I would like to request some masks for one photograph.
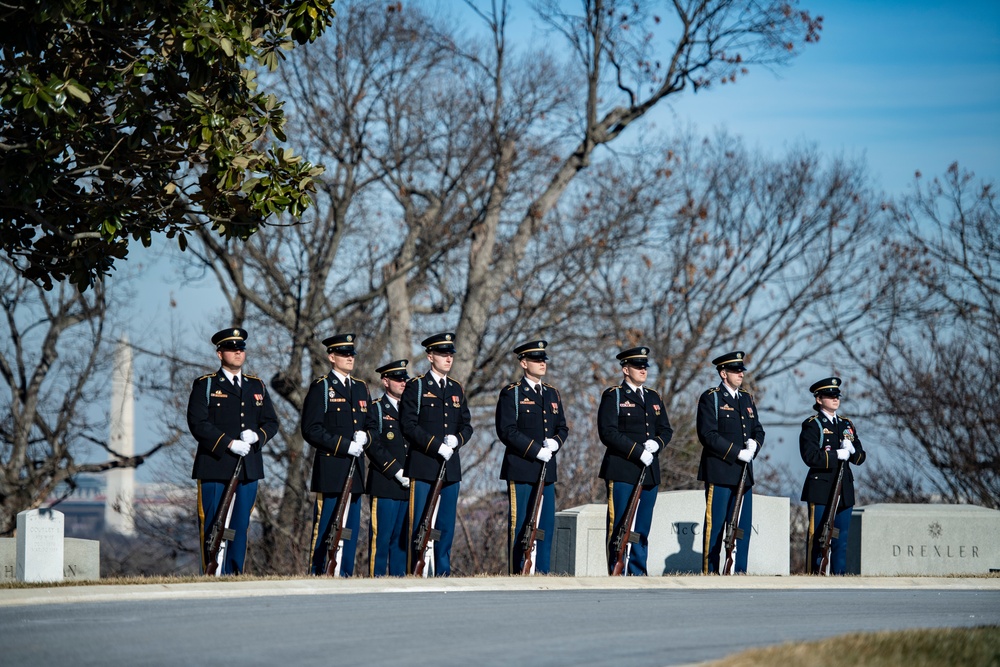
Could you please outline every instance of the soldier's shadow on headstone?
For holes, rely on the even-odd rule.
[[[700,573],[702,569],[702,554],[695,551],[693,547],[695,539],[700,532],[701,524],[696,522],[675,522],[673,526],[680,548],[678,552],[667,556],[664,561],[663,575],[682,573]]]

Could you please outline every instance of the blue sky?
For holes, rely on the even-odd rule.
[[[749,145],[777,151],[796,142],[815,143],[823,153],[865,157],[882,190],[899,195],[911,186],[914,172],[920,170],[926,176],[941,175],[954,160],[983,179],[996,180],[1000,173],[1000,2],[901,0],[806,0],[800,6],[825,19],[820,42],[807,47],[791,64],[772,73],[758,67],[735,85],[722,86],[678,100],[671,109],[676,121],[695,122],[702,133],[721,127],[744,138]]]

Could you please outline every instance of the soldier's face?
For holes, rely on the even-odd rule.
[[[627,364],[621,368],[623,368],[623,373],[634,386],[641,387],[647,379],[648,373],[648,368],[640,368]]]
[[[239,371],[244,363],[246,358],[245,350],[237,350],[225,349],[216,351],[223,367],[232,373]]]
[[[396,400],[400,400],[407,381],[397,378],[383,377],[382,380],[383,387],[386,393]]]
[[[817,397],[817,402],[824,411],[833,414],[839,409],[840,401],[841,401],[840,397],[836,397],[825,395],[821,395]]]
[[[739,389],[744,379],[744,371],[724,370],[720,372],[723,380],[731,389]]]
[[[428,354],[428,359],[432,368],[438,375],[445,376],[449,373],[453,364],[454,354],[448,353],[433,352]]]
[[[545,375],[547,368],[547,362],[531,359],[520,359],[520,364],[526,375],[532,379],[537,380],[541,378]]]
[[[330,361],[334,370],[335,370],[343,375],[348,375],[353,371],[355,359],[354,355],[347,355],[335,353],[331,353],[329,356]]]

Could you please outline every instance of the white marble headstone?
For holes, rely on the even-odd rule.
[[[17,516],[17,544],[16,577],[18,581],[29,582],[51,582],[63,580],[64,548],[64,514],[58,511],[47,509],[36,509],[20,512]]]

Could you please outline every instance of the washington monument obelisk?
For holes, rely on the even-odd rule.
[[[134,397],[132,352],[127,337],[123,335],[116,348],[112,375],[109,446],[113,451],[123,456],[134,456]],[[126,534],[135,534],[134,514],[134,468],[115,468],[106,472],[105,530]]]

